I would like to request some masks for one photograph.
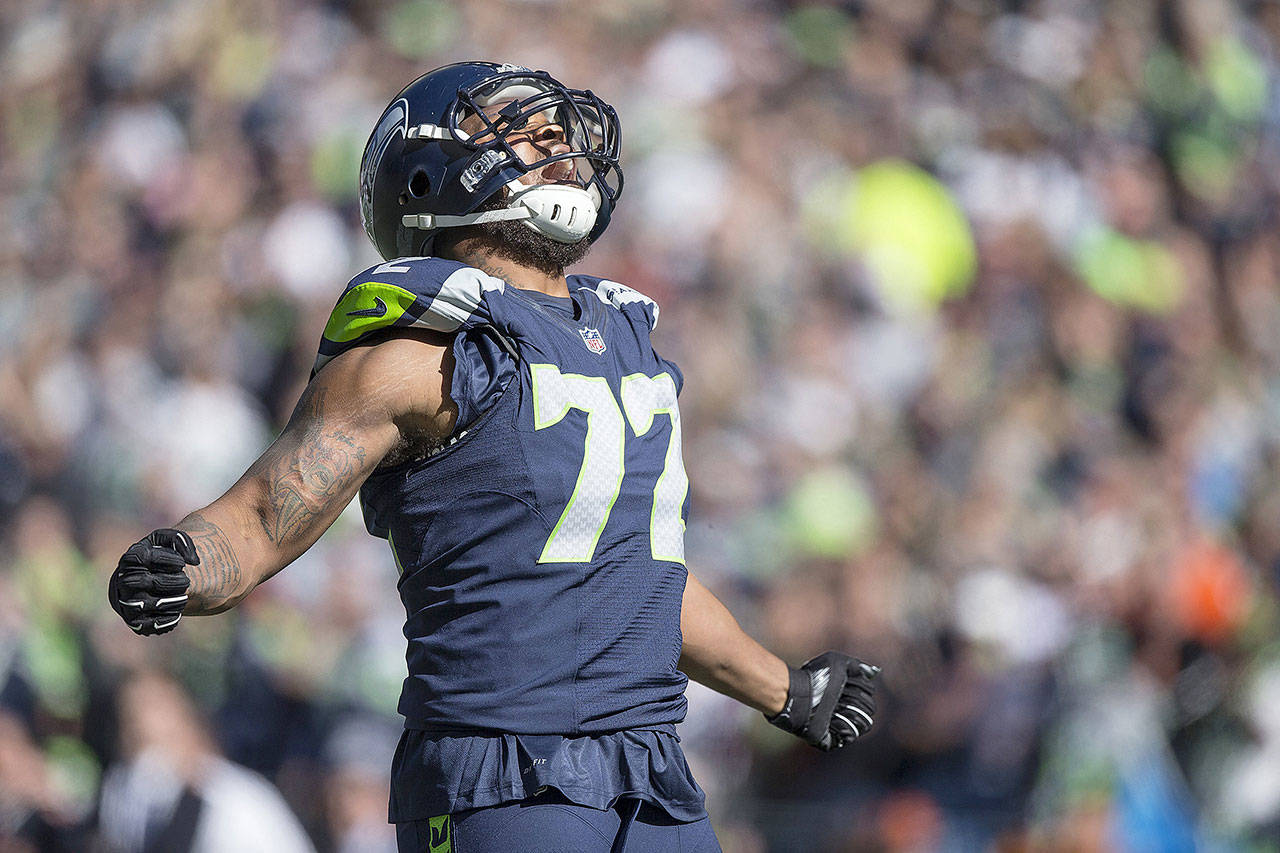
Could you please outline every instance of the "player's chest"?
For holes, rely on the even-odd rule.
[[[554,365],[560,373],[603,378],[616,388],[624,377],[636,373],[652,374],[659,366],[648,337],[648,328],[638,329],[627,316],[606,306],[589,293],[577,292],[571,300],[552,305],[525,294],[517,293],[510,296],[503,330],[511,339],[526,370],[535,365]]]

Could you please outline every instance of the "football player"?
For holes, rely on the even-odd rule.
[[[404,851],[494,851],[719,850],[676,735],[688,676],[763,712],[771,722],[823,750],[840,749],[872,725],[874,666],[830,651],[794,669],[756,643],[684,565],[688,482],[681,458],[680,370],[649,342],[660,313],[654,301],[616,281],[564,273],[605,230],[622,189],[619,122],[613,108],[589,91],[568,88],[542,71],[470,61],[437,69],[410,83],[387,107],[368,141],[360,169],[360,205],[369,236],[386,262],[358,274],[339,297],[323,333],[311,380],[284,431],[227,493],[169,529],[155,530],[125,553],[110,581],[109,602],[139,635],[170,632],[184,615],[225,612],[307,549],[359,491],[368,531],[388,541],[400,573],[409,669],[398,708],[407,721],[393,764],[390,816]]]

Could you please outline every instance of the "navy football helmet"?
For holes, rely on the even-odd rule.
[[[624,182],[619,164],[620,128],[615,110],[590,91],[567,88],[544,71],[484,62],[465,62],[445,66],[418,77],[397,95],[381,116],[365,148],[360,169],[361,216],[370,238],[384,259],[429,254],[434,236],[442,228],[508,219],[517,220],[555,240],[568,243],[587,237],[594,241],[606,228]],[[524,163],[507,141],[539,113],[548,122],[559,125],[569,149],[532,163]],[[575,177],[531,187],[518,181],[525,174],[561,160],[573,160]],[[506,189],[506,207],[477,212],[477,208]]]

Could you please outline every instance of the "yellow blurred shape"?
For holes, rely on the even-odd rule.
[[[831,559],[844,559],[864,553],[874,542],[878,529],[878,517],[874,503],[862,481],[843,467],[834,466],[810,472],[798,482],[789,497],[785,514],[787,533],[793,547],[802,555]]]
[[[933,310],[939,303],[967,292],[976,272],[976,250],[970,225],[948,189],[925,169],[901,160],[889,159],[876,162],[852,174],[841,187],[833,187],[831,197],[835,222],[830,234],[840,252],[857,256],[865,264],[884,302],[892,310],[914,312]]]
[[[1116,304],[1156,314],[1164,314],[1173,310],[1181,300],[1185,287],[1182,271],[1172,253],[1160,243],[1134,239],[1108,229],[1100,229],[1083,240],[1076,257],[1077,270],[1095,293]]]

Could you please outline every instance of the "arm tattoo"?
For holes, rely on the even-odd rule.
[[[351,435],[326,423],[324,412],[326,392],[321,386],[307,389],[284,432],[250,469],[246,476],[258,482],[254,492],[258,519],[267,538],[283,551],[297,553],[299,541],[305,546],[342,508],[336,504],[345,499],[364,472],[365,449]],[[254,546],[247,530],[227,528],[235,538],[231,538],[200,510],[176,525],[191,535],[201,562],[185,567],[190,582],[186,614],[217,614],[234,606],[264,579],[283,566],[279,563],[264,574],[258,554],[262,549]],[[249,548],[238,557],[232,543]],[[241,557],[246,557],[248,569],[242,568]]]
[[[259,509],[259,520],[268,538],[277,545],[291,544],[304,539],[318,516],[322,516],[332,500],[342,495],[362,472],[365,449],[350,435],[339,429],[327,427],[323,413],[326,391],[322,388],[313,388],[304,393],[292,422],[282,439],[279,452],[264,455],[262,475],[268,488],[266,506]],[[304,425],[300,435],[289,436],[297,424]]]
[[[241,566],[227,537],[219,527],[205,518],[201,513],[195,512],[176,526],[189,533],[195,545],[200,561],[199,565],[188,565],[185,569],[191,584],[188,590],[189,600],[185,610],[189,613],[216,613],[233,604],[242,580]]]

